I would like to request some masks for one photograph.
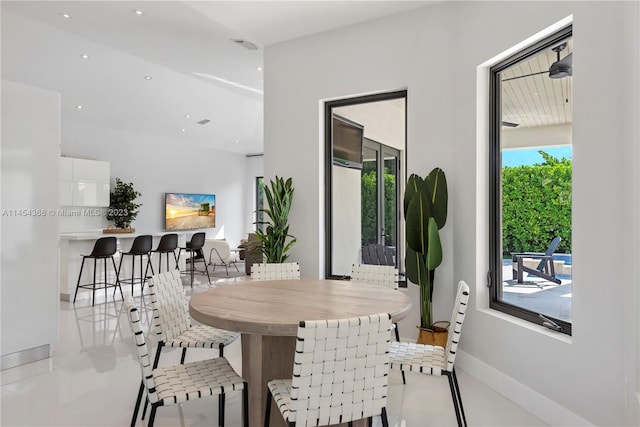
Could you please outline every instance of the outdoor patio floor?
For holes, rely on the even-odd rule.
[[[512,275],[511,261],[509,260],[503,263],[503,301],[507,303],[528,309],[532,311],[564,321],[571,322],[572,286],[572,280],[570,277],[566,279],[561,277],[561,286],[532,275],[525,275],[523,282],[519,284],[515,279],[511,279]]]

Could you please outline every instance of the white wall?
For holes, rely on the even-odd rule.
[[[350,276],[352,265],[360,262],[360,254],[362,242],[361,233],[361,170],[332,165],[333,188],[332,195],[332,217],[334,217],[332,235],[332,274]]]
[[[265,176],[292,176],[298,190],[291,216],[292,231],[299,239],[293,251],[305,277],[323,277],[324,238],[322,100],[408,88],[408,173],[425,174],[437,165],[447,172],[450,200],[448,223],[442,231],[444,262],[436,271],[435,317],[446,319],[450,313],[456,281],[467,280],[473,292],[462,341],[461,366],[552,425],[582,424],[613,425],[637,425],[640,421],[634,392],[638,390],[638,288],[636,269],[623,267],[638,264],[637,204],[637,116],[631,116],[629,110],[637,112],[638,92],[630,94],[626,89],[638,86],[638,2],[446,2],[404,14],[267,47],[265,55]],[[487,99],[477,99],[477,66],[573,13],[574,19],[574,193],[573,246],[574,250],[573,337],[561,336],[487,309],[488,301],[485,279],[488,264],[487,200],[488,160],[485,123],[476,124],[477,116],[486,107]]]
[[[205,229],[208,238],[226,238],[232,245],[237,244],[246,234],[245,213],[250,207],[245,207],[245,155],[226,152],[166,138],[112,129],[103,129],[67,121],[63,121],[61,150],[63,155],[111,162],[112,187],[116,177],[126,182],[132,182],[135,189],[143,195],[135,201],[142,204],[138,216],[132,225],[139,232],[158,232],[164,230],[164,192],[211,193],[216,195],[216,228]],[[82,228],[92,228],[86,219],[66,218],[64,226],[68,229],[79,224],[70,221],[84,221]],[[109,224],[105,219],[98,219],[97,229]]]
[[[57,256],[58,252],[57,220],[49,211],[58,207],[58,163],[60,136],[60,98],[59,94],[9,81],[2,80],[1,183],[1,274],[0,296],[1,304],[1,346],[2,356],[47,345],[53,346],[57,338],[58,278]],[[16,215],[13,210],[34,209],[27,214]],[[33,274],[35,266],[39,274]]]

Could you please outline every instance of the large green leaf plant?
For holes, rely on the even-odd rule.
[[[270,180],[270,186],[264,186],[264,192],[268,207],[257,211],[264,213],[263,217],[267,219],[266,221],[258,221],[257,224],[261,224],[267,227],[258,227],[255,234],[259,240],[260,246],[255,249],[262,253],[264,262],[271,263],[282,263],[286,261],[288,257],[287,253],[296,241],[295,237],[289,234],[288,216],[291,208],[294,190],[292,186],[292,179],[288,178],[286,181],[276,175],[275,180]]]
[[[439,168],[435,168],[423,179],[415,173],[411,175],[407,183],[404,198],[404,213],[406,225],[406,257],[405,264],[407,279],[420,286],[420,304],[421,328],[432,328],[432,301],[435,270],[442,262],[442,249],[439,231],[446,223],[448,197],[445,173]]]

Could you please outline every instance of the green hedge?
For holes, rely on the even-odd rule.
[[[544,252],[555,236],[560,236],[562,240],[556,252],[571,253],[571,228],[572,162],[566,158],[558,159],[540,150],[539,153],[544,157],[544,162],[530,166],[502,167],[503,254],[507,255],[512,252]]]

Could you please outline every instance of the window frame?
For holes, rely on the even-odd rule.
[[[489,203],[489,270],[487,276],[489,289],[490,308],[570,336],[572,335],[572,323],[545,315],[502,301],[502,205],[501,194],[502,150],[500,137],[502,124],[501,104],[502,106],[500,73],[513,65],[550,48],[561,41],[572,37],[572,25],[568,25],[551,35],[491,66],[489,70]],[[559,328],[549,327],[555,324]]]

